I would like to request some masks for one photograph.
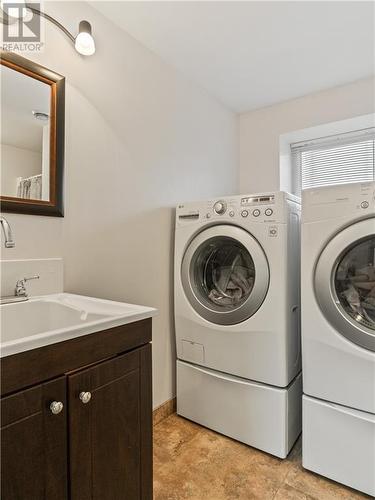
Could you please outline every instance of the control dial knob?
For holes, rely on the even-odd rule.
[[[223,215],[226,211],[226,209],[227,207],[225,202],[221,200],[215,203],[213,208],[214,208],[215,213],[219,215]]]

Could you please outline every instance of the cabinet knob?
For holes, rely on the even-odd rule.
[[[60,413],[63,409],[64,406],[62,402],[60,401],[52,401],[49,407],[52,413],[52,414],[56,415]]]
[[[91,399],[92,395],[91,396],[91,392],[81,392],[80,391],[79,398],[83,404],[87,404]]]

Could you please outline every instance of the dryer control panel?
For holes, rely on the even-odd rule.
[[[357,218],[369,216],[375,214],[375,182],[367,182],[363,183],[357,183],[323,187],[310,189],[303,191],[303,201],[302,222],[309,222],[329,219],[343,217]]]

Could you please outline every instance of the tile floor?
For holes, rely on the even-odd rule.
[[[371,498],[304,470],[301,465],[301,440],[297,442],[287,459],[281,460],[218,434],[173,414],[154,427],[154,500],[177,500],[181,499],[200,500],[230,500],[234,499],[249,500],[255,499],[264,500],[355,500]]]

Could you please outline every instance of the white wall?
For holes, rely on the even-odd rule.
[[[181,201],[230,194],[237,191],[237,117],[220,104],[86,4],[45,2],[44,9],[75,33],[80,19],[92,21],[97,47],[95,56],[85,59],[77,54],[68,39],[53,26],[46,23],[46,44],[44,54],[31,54],[30,58],[66,76],[66,134],[65,219],[31,216],[7,215],[15,234],[16,248],[3,251],[3,259],[22,258],[65,257],[65,287],[67,291],[154,306],[160,310],[154,322],[153,343],[154,383],[154,407],[174,396],[174,346],[172,284],[174,206]]]
[[[279,169],[279,136],[289,132],[322,124],[346,119],[375,112],[375,79],[369,78],[351,84],[323,91],[240,115],[240,192],[254,192],[278,190],[280,186]]]
[[[1,144],[1,194],[9,196],[17,196],[17,178],[21,177],[25,178],[42,173],[42,157],[41,153],[27,149],[21,148],[6,144]]]

